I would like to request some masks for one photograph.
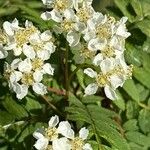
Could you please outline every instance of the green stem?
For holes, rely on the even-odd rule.
[[[65,63],[64,61],[65,65],[65,83],[66,95],[66,99],[68,99],[69,93],[69,73],[68,69],[69,69],[68,63],[69,53],[69,47],[67,42],[66,41],[66,45],[65,56]]]
[[[150,107],[145,105],[145,104],[139,102],[138,105],[143,108],[150,111]]]
[[[64,115],[56,108],[58,107],[56,107],[49,101],[48,97],[44,96],[42,96],[43,100],[56,112],[61,116],[64,117]]]

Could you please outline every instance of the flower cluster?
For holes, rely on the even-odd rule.
[[[52,20],[58,23],[56,27],[58,33],[63,33],[71,48],[74,55],[74,60],[78,63],[91,63],[97,67],[98,67],[99,71],[98,73],[90,68],[85,69],[85,73],[91,77],[95,78],[95,82],[87,86],[85,90],[85,95],[95,94],[99,86],[100,87],[104,87],[104,90],[107,97],[113,100],[117,98],[115,91],[119,86],[122,86],[126,79],[131,77],[132,73],[132,66],[127,65],[124,59],[125,41],[130,35],[126,28],[127,17],[123,17],[118,22],[115,18],[108,15],[104,15],[101,13],[94,10],[92,6],[92,0],[42,0],[44,4],[52,10],[44,13],[40,16],[45,20]]]
[[[54,71],[50,63],[45,63],[45,61],[49,59],[51,55],[55,50],[55,45],[53,44],[53,40],[51,32],[48,30],[42,33],[31,23],[33,22],[26,21],[25,23],[25,27],[20,27],[17,19],[16,19],[11,23],[7,21],[3,23],[3,29],[0,40],[0,58],[7,58],[9,55],[8,62],[5,63],[5,71],[4,75],[9,82],[9,86],[16,94],[18,99],[21,99],[25,97],[28,93],[28,88],[31,86],[34,91],[38,94],[39,94],[43,95],[47,93],[47,89],[46,86],[41,83],[42,79],[45,74],[52,75],[53,75]]]
[[[89,133],[88,128],[87,130],[84,126],[79,132],[79,136],[76,137],[74,132],[71,128],[71,126],[68,121],[63,121],[59,122],[59,120],[58,116],[54,115],[56,116],[51,117],[48,124],[48,128],[43,128],[38,130],[33,133],[33,135],[37,140],[34,146],[36,149],[41,150],[92,150],[92,148],[90,144],[85,142],[85,141],[87,138]]]

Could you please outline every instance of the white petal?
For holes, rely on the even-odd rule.
[[[90,95],[92,95],[96,93],[98,89],[98,85],[94,83],[89,84],[87,87],[86,87],[84,92],[85,94],[85,96]]]
[[[37,53],[38,58],[40,58],[42,60],[48,60],[50,58],[51,54],[49,51],[50,50],[41,50],[37,51]]]
[[[22,60],[18,58],[16,59],[14,59],[11,64],[11,68],[13,69],[17,69],[19,65],[19,64]]]
[[[89,130],[84,127],[85,128],[81,128],[79,132],[79,137],[83,139],[83,140],[87,139],[89,132]]]
[[[44,136],[39,132],[35,131],[33,134],[33,137],[37,139],[44,138]]]
[[[51,16],[51,19],[59,23],[60,22],[62,21],[62,17],[60,13],[54,9],[50,12]]]
[[[41,34],[41,40],[44,41],[49,41],[52,37],[52,32],[51,34],[50,30],[48,30],[44,32]]]
[[[95,38],[95,32],[91,31],[86,31],[84,37],[82,37],[86,40],[85,41],[89,42],[91,39]]]
[[[55,52],[56,47],[52,42],[48,42],[44,45],[44,49],[49,51],[51,53]]]
[[[116,100],[117,98],[117,96],[115,92],[111,87],[107,86],[105,86],[104,90],[107,98],[111,99],[112,100]]]
[[[14,71],[10,76],[10,82],[14,83],[12,82],[18,82],[22,77],[22,73],[18,71]]]
[[[83,150],[93,150],[90,144],[88,143],[87,143],[83,146]]]
[[[80,38],[80,37],[79,33],[71,31],[67,34],[67,41],[68,41],[70,46],[73,47],[79,44]]]
[[[8,56],[8,52],[5,50],[4,49],[1,43],[0,46],[0,59],[6,58]]]
[[[41,83],[34,83],[32,87],[33,87],[33,92],[34,90],[37,94],[44,95],[47,93],[47,89],[46,86],[45,86]]]
[[[125,80],[122,74],[122,76],[114,75],[112,75],[110,78],[111,86],[115,89],[119,87],[120,85],[122,87],[124,83]]]
[[[43,72],[42,74],[41,70],[37,70],[33,73],[33,77],[36,83],[37,82],[41,82],[43,78]]]
[[[51,5],[54,3],[54,0],[42,0],[43,4],[46,5],[50,6]]]
[[[31,59],[35,58],[35,54],[36,55],[34,50],[33,47],[30,46],[26,44],[23,46],[23,51],[24,55]]]
[[[19,21],[15,18],[12,22],[11,25],[13,30],[17,30],[21,27],[17,26],[19,25]]]
[[[126,22],[128,18],[126,17],[125,17],[121,18],[121,19],[118,26],[116,33],[118,35],[124,38],[126,38],[130,36],[131,34],[128,32],[127,31],[125,23]]]
[[[30,43],[34,45],[41,43],[41,40],[40,35],[37,31],[36,33],[32,34],[29,39]]]
[[[94,78],[97,76],[97,72],[96,72],[90,68],[88,68],[84,70],[84,73],[88,75],[89,77]]]
[[[59,133],[66,137],[70,139],[73,139],[74,137],[74,132],[71,128],[71,126],[68,121],[63,121],[59,123],[59,126],[57,130],[58,132]]]
[[[74,28],[75,30],[84,34],[86,31],[86,25],[85,24],[80,22],[76,22],[74,25]]]
[[[64,12],[64,17],[68,20],[70,20],[75,21],[76,17],[74,11],[71,9],[66,9]]]
[[[93,60],[93,64],[97,66],[99,66],[101,62],[103,59],[103,55],[100,53],[96,55]]]
[[[44,73],[50,74],[48,75],[53,75],[54,73],[54,68],[52,68],[52,66],[48,63],[46,63],[46,65],[45,63],[43,67]]]
[[[88,49],[92,51],[95,51],[103,49],[107,43],[107,41],[106,40],[102,40],[101,38],[101,40],[97,38],[95,39],[93,39],[89,41],[88,45]]]
[[[50,20],[51,18],[51,13],[49,12],[45,12],[41,14],[41,18],[44,20]]]
[[[13,30],[10,22],[6,21],[3,23],[3,27],[5,31],[7,34],[7,35],[12,36],[14,35],[14,31]]]
[[[95,27],[100,24],[101,24],[105,17],[102,13],[98,12],[95,12],[92,18],[91,18],[87,21],[87,25],[90,30],[95,30]]]
[[[69,144],[70,142],[67,138],[63,137],[62,138],[54,140],[52,144],[53,146],[53,150],[71,150],[71,145]]]
[[[16,95],[18,99],[23,99],[28,93],[28,87],[25,85],[19,85],[18,83],[14,83],[16,84],[13,84],[13,88],[14,92],[18,95]]]
[[[49,123],[48,123],[50,128],[55,127],[59,122],[59,118],[56,114],[54,117],[53,115],[49,121]]]
[[[25,61],[20,62],[18,67],[19,71],[24,72],[25,72],[29,73],[32,69],[32,65],[30,59],[26,58],[28,59],[23,60]]]
[[[21,55],[22,52],[22,48],[20,47],[16,47],[12,50],[14,51],[14,55],[17,56]]]
[[[30,21],[26,20],[25,23],[25,27],[28,28],[32,27],[33,25],[34,24]]]
[[[105,74],[110,71],[114,68],[114,59],[108,58],[104,60],[103,60],[100,65],[101,69],[101,71]]]
[[[16,48],[16,43],[12,43],[14,42],[10,43],[4,47],[4,50],[12,50]]]
[[[41,138],[39,139],[38,139],[36,143],[35,142],[34,147],[38,150],[46,150],[48,146],[48,144],[49,142],[47,138]]]

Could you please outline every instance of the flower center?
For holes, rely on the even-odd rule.
[[[107,83],[108,85],[108,77],[110,77],[106,74],[99,74],[96,79],[97,84],[101,87],[105,87],[106,85]]]
[[[127,77],[130,78],[132,77],[133,68],[133,64],[132,66],[131,64],[127,70]]]
[[[109,39],[111,36],[110,26],[109,26],[105,23],[106,24],[99,25],[96,30],[96,34],[99,38],[104,39]]]
[[[107,47],[103,50],[101,52],[104,57],[110,57],[108,58],[113,57],[115,56],[115,52],[114,48],[110,46],[105,46]]]
[[[21,80],[22,83],[29,86],[32,85],[33,85],[34,82],[33,75],[32,73],[24,73]]]
[[[58,135],[57,130],[54,126],[53,128],[46,128],[45,131],[45,136],[50,140],[48,141],[52,141],[58,138]]]
[[[46,149],[47,150],[53,150],[53,149],[52,145],[48,145]]]
[[[83,139],[82,139],[78,137],[74,138],[71,142],[71,150],[83,150],[84,143]]]
[[[0,44],[6,44],[7,40],[6,36],[0,29]]]
[[[95,54],[95,52],[91,51],[85,47],[82,49],[81,48],[80,55],[82,56],[86,59],[91,58],[93,58]]]
[[[16,44],[17,42],[17,47],[22,47],[24,44],[30,42],[28,40],[31,35],[37,31],[37,29],[36,28],[32,26],[32,27],[24,29],[22,29],[16,32],[15,36]]]
[[[42,60],[39,58],[35,58],[34,60],[33,58],[32,65],[33,70],[40,69],[41,69],[44,63],[43,60]]]
[[[81,22],[87,22],[87,21],[90,17],[91,14],[90,13],[87,9],[83,8],[80,8],[77,12],[77,16],[78,16]]]
[[[67,0],[55,0],[55,2],[53,8],[59,11],[63,11],[67,8],[69,7],[69,1]]]
[[[64,19],[62,23],[61,24],[61,28],[65,31],[67,32],[73,29],[74,23],[65,19],[65,21]]]

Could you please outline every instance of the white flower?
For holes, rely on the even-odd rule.
[[[92,150],[92,147],[89,145],[91,144],[85,143],[85,139],[86,140],[89,133],[89,131],[84,127],[85,128],[81,128],[81,130],[79,132],[79,137],[75,137],[75,133],[74,132],[71,128],[71,127],[67,121],[66,122],[62,122],[59,124],[58,131],[59,131],[61,127],[61,134],[71,140],[65,140],[63,146],[64,147],[66,147],[71,150],[72,149],[76,149],[74,148],[79,149],[88,150]],[[57,141],[58,143],[61,141]],[[69,146],[70,143],[70,148]]]
[[[53,75],[54,71],[54,70],[50,64],[49,63],[45,63],[44,65],[44,60],[37,58],[32,59],[26,58],[25,60],[17,59],[14,60],[11,65],[6,64],[6,76],[8,75],[9,82],[9,86],[16,94],[18,99],[21,99],[25,97],[28,93],[28,88],[31,86],[34,92],[38,93],[36,94],[44,95],[47,93],[47,89],[45,85],[41,83],[44,74],[46,74]]]
[[[125,39],[129,37],[131,34],[128,32],[127,31],[125,22],[126,23],[128,19],[127,17],[122,17],[119,22],[118,21],[115,25],[115,29],[113,30],[115,30],[115,34],[120,37]]]
[[[14,55],[17,56],[21,55],[21,54],[23,50],[24,47],[24,51],[27,50],[26,45],[29,44],[29,39],[32,34],[36,32],[39,32],[33,25],[31,22],[27,21],[25,23],[25,28],[21,27],[18,26],[19,23],[17,19],[16,19],[11,23],[7,22],[9,21],[4,22],[3,27],[7,37],[7,42],[4,48],[6,49],[4,50],[12,50],[14,51]],[[29,53],[30,52],[26,53],[25,54],[25,55],[28,54],[27,56],[29,56]],[[30,54],[33,54],[33,49],[32,52]]]
[[[88,150],[92,150],[92,148],[90,144],[85,142],[89,133],[89,132],[85,127],[80,130],[79,133],[79,137],[75,137],[75,133],[74,132],[71,128],[71,126],[68,121],[62,121],[59,123],[59,120],[58,116],[56,115],[54,116],[52,116],[48,124],[48,128],[40,130],[35,131],[33,134],[33,135],[37,140],[34,146],[35,146],[36,149],[41,150],[45,150],[51,148],[49,149],[58,150],[71,150],[76,148],[79,149]],[[58,137],[61,135],[61,138]],[[58,126],[58,128],[57,129],[57,124]]]
[[[14,35],[15,31],[19,30],[20,29],[18,20],[16,19],[14,19],[12,23],[11,23],[7,21],[6,20],[3,24],[3,27],[7,35],[12,36]]]
[[[45,5],[50,8],[52,8],[52,11],[43,13],[42,15],[41,13],[41,18],[45,20],[47,20],[51,19],[57,22],[61,22],[63,19],[64,14],[63,14],[65,10],[69,9],[73,7],[73,0],[50,0],[52,1],[48,0],[42,0],[44,5]]]
[[[84,72],[86,74],[92,78],[95,78],[96,83],[92,83],[87,86],[85,90],[85,95],[90,95],[95,94],[98,89],[98,87],[104,87],[104,89],[105,93],[108,98],[113,100],[117,98],[117,96],[115,92],[115,89],[123,85],[124,81],[126,80],[128,75],[130,71],[129,70],[131,69],[125,69],[128,66],[127,65],[122,66],[120,62],[124,63],[123,62],[123,61],[119,59],[109,58],[106,59],[101,61],[100,60],[100,64],[101,72],[98,74],[90,68],[85,69]]]
[[[59,122],[59,119],[57,115],[53,116],[52,115],[51,120],[50,118],[48,125],[49,123],[49,127],[45,129],[46,130],[41,133],[39,132],[41,131],[35,131],[33,134],[33,135],[37,140],[34,146],[35,146],[36,149],[41,150],[46,150],[49,145],[49,142],[52,141],[56,140],[58,138],[58,134],[56,126]]]

